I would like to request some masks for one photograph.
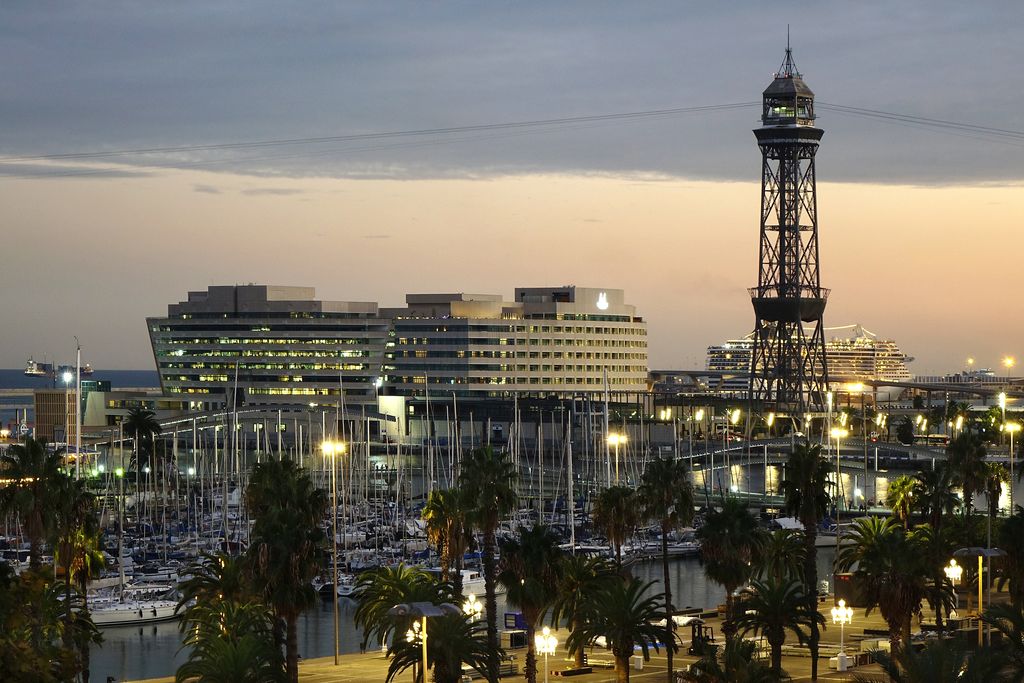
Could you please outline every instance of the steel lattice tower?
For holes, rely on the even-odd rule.
[[[762,126],[754,131],[762,154],[762,179],[758,286],[749,290],[756,318],[750,385],[750,400],[780,411],[796,411],[796,415],[823,410],[828,383],[822,318],[829,292],[820,283],[815,170],[815,154],[824,131],[814,126],[814,95],[797,70],[788,44],[783,63],[763,95]]]

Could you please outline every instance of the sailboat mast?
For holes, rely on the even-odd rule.
[[[575,529],[575,515],[574,478],[572,440],[573,432],[573,412],[570,407],[569,416],[569,420],[567,428],[568,473],[568,494],[570,541],[572,549],[572,553],[576,554]]]
[[[606,467],[606,472],[607,486],[612,487],[611,457],[609,439],[609,392],[607,371],[605,368],[604,375],[604,431],[603,438]]]

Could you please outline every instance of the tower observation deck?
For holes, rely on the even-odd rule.
[[[791,49],[787,46],[784,60],[770,85],[763,91],[762,126],[754,131],[762,156],[762,179],[758,285],[749,290],[756,318],[749,399],[780,411],[812,412],[824,409],[828,381],[823,322],[823,315],[829,291],[820,284],[816,189],[815,155],[824,131],[815,126],[814,96],[794,64]]]

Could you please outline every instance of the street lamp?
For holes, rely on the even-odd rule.
[[[1004,357],[1002,362],[1004,366],[1007,370],[1007,378],[1011,370],[1015,365],[1015,358],[1011,356]]]
[[[1008,554],[1004,550],[997,548],[966,547],[955,550],[954,557],[972,557],[977,556],[978,560],[978,606],[977,611],[978,617],[978,646],[984,646],[984,623],[980,617],[984,607],[984,576],[986,571],[985,563],[987,559],[989,573],[991,576],[991,557],[1002,557]],[[989,603],[991,604],[991,579],[988,580]]]
[[[346,444],[342,442],[326,441],[321,442],[321,450],[325,457],[329,457],[331,461],[332,516],[332,536],[333,596],[334,657],[334,665],[338,666],[340,662],[340,639],[339,598],[338,592],[339,584],[338,574],[337,521],[337,460],[334,456],[342,456],[346,450]]]
[[[864,382],[848,383],[846,387],[848,393],[859,393],[860,398],[862,442],[863,446],[863,465],[864,487],[867,488],[868,474],[868,443],[867,426],[868,420],[866,412],[865,398],[866,388]]]
[[[1009,435],[1009,451],[1010,473],[1009,498],[1009,502],[1010,514],[1013,514],[1014,508],[1013,488],[1015,459],[1014,456],[1014,434],[1021,430],[1021,424],[1014,422],[1004,422],[1001,426],[1001,431],[1006,431]]]
[[[119,577],[121,587],[125,582],[123,548],[124,504],[124,479],[125,471],[122,466],[115,469],[115,475],[118,480],[119,493],[118,500],[118,511],[117,544]]]
[[[463,605],[463,612],[468,616],[470,621],[474,622],[478,620],[483,610],[483,606],[473,593],[470,593]]]
[[[832,425],[832,413],[834,398],[833,392],[829,390],[826,394],[827,413],[825,427]],[[831,449],[831,442],[829,439],[828,445]],[[824,432],[824,426],[822,431]],[[825,438],[824,433],[823,438]]]
[[[535,636],[535,648],[537,652],[544,655],[544,682],[548,683],[549,668],[548,663],[548,657],[556,652],[558,642],[556,637],[551,632],[549,627],[545,626],[542,631],[542,633]]]
[[[958,594],[956,588],[960,581],[963,573],[963,567],[959,565],[955,559],[951,559],[949,564],[943,570],[946,576],[950,581],[954,589],[954,598],[955,602],[954,609],[950,616],[952,618],[957,618],[958,598]]]
[[[691,407],[691,424],[688,430],[689,450],[692,467],[693,459],[693,439],[692,434],[697,422],[701,422],[705,445],[705,449],[704,453],[705,457],[703,476],[705,493],[707,496],[709,475],[708,472],[708,460],[710,457],[710,463],[713,467],[713,455],[708,447],[708,437],[707,430],[703,427],[704,413],[704,409],[699,407],[695,413]]]
[[[853,608],[846,606],[845,599],[840,599],[837,606],[831,608],[831,615],[833,623],[840,625],[840,649],[837,658],[837,671],[842,672],[847,670],[847,660],[844,647],[844,631],[845,625],[852,623]]]
[[[70,453],[71,430],[72,400],[70,394],[70,383],[75,378],[72,372],[65,370],[62,374],[62,379],[65,385],[64,433],[65,449],[65,454]],[[78,467],[78,453],[75,454],[76,471]]]
[[[406,641],[411,644],[422,643],[422,662],[421,666],[423,671],[422,680],[426,682],[426,677],[425,673],[427,665],[426,634],[426,617],[422,617],[422,627],[420,621],[414,621],[411,626],[406,632],[405,637]]]
[[[841,439],[846,437],[850,434],[847,429],[840,427],[833,427],[830,432],[831,437],[836,440],[836,471],[837,479],[836,483],[837,489],[836,488],[837,497],[841,492],[841,469],[840,465],[841,445]],[[838,503],[836,507],[837,517],[838,524],[838,516],[839,506]],[[837,528],[837,547],[839,534]]]
[[[627,438],[626,434],[608,433],[607,440],[608,445],[613,446],[615,454],[615,482],[617,486],[619,483],[619,444],[625,445]]]
[[[731,466],[731,454],[728,444],[731,434],[731,427],[737,425],[742,414],[741,409],[737,408],[727,412],[727,421],[723,433],[723,449],[725,454],[726,466],[731,489],[735,492],[738,489],[732,484],[733,476],[733,472]]]
[[[411,617],[417,621],[413,621],[411,627],[406,633],[406,641],[413,644],[418,639],[422,646],[422,681],[426,683],[428,670],[427,627],[427,617],[437,617],[462,613],[456,605],[449,603],[443,603],[438,605],[428,602],[399,603],[388,610],[387,615],[393,617]]]

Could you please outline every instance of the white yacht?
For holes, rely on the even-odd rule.
[[[146,624],[176,619],[179,615],[175,611],[177,604],[174,587],[168,584],[150,584],[143,586],[125,586],[123,590],[98,595],[90,599],[89,606],[93,621],[100,628],[118,626]]]

